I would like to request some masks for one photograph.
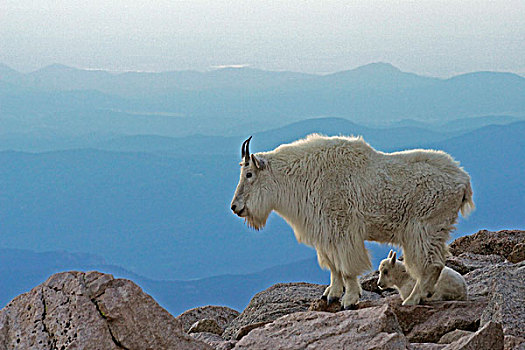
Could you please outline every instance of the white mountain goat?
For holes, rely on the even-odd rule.
[[[331,270],[331,282],[323,294],[330,302],[342,297],[344,286],[345,294],[341,301],[344,308],[351,308],[358,302],[361,292],[358,276],[372,267],[364,240],[400,245],[403,249],[407,268],[417,281],[411,295],[404,301],[405,305],[419,304],[422,298],[431,296],[448,252],[446,243],[457,219],[459,210],[464,215],[474,208],[469,175],[447,154],[441,151],[417,150],[389,153],[377,152],[360,137],[329,137],[313,134],[302,140],[279,146],[273,151],[250,154],[249,147],[250,138],[243,143],[240,180],[230,207],[234,213],[244,218],[248,225],[258,230],[264,226],[271,211],[275,211],[292,226],[297,240],[316,249],[319,265]]]
[[[402,300],[406,300],[411,293],[416,283],[415,279],[411,277],[407,271],[404,263],[396,259],[396,253],[391,250],[387,258],[381,261],[379,268],[379,273],[378,288],[383,289],[394,287],[399,293]],[[462,275],[452,269],[445,266],[442,270],[435,286],[435,292],[430,298],[426,299],[431,301],[448,300],[467,300],[467,288],[465,280]]]

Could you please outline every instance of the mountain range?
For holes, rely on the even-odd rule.
[[[271,215],[267,227],[261,232],[250,231],[228,208],[239,176],[240,144],[252,135],[252,152],[265,151],[315,132],[330,135],[361,135],[376,149],[387,152],[411,148],[443,149],[456,158],[471,175],[477,209],[468,219],[460,218],[456,237],[482,229],[520,228],[524,227],[525,129],[525,78],[509,73],[479,72],[441,80],[403,72],[388,64],[379,63],[328,75],[316,75],[288,72],[269,72],[245,68],[228,68],[208,72],[114,73],[53,65],[32,73],[20,73],[0,64],[0,248],[3,302],[58,270],[94,268],[134,279],[174,313],[178,310],[173,300],[178,295],[191,295],[176,303],[185,309],[223,295],[225,304],[242,306],[251,293],[282,280],[299,280],[326,283],[326,274],[316,266],[314,250],[296,242],[290,227],[276,215]],[[246,296],[220,292],[222,287],[245,285]],[[370,245],[375,265],[390,247]],[[196,289],[210,292],[191,296]]]
[[[206,72],[187,71],[156,73],[138,73],[134,72],[114,74],[103,71],[84,70],[58,65],[49,66],[27,74],[19,73],[5,66],[0,67],[0,103],[2,107],[1,120],[5,127],[2,133],[51,133],[58,136],[96,133],[151,134],[166,136],[185,136],[199,134],[233,136],[242,128],[253,130],[271,129],[300,120],[323,117],[345,118],[366,125],[382,125],[406,119],[436,123],[474,116],[503,115],[523,118],[525,114],[525,78],[511,73],[479,72],[461,75],[448,79],[426,77],[402,71],[386,63],[375,63],[352,70],[326,75],[314,75],[290,72],[271,72],[245,68],[228,68]]]

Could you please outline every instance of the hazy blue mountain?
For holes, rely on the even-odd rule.
[[[436,132],[425,129],[414,127],[400,127],[385,129],[378,129],[363,126],[341,118],[317,118],[296,122],[280,128],[254,134],[252,144],[256,147],[260,147],[260,150],[269,150],[274,148],[280,144],[290,142],[306,136],[312,133],[319,133],[329,135],[346,135],[363,136],[367,142],[371,144],[376,148],[384,151],[393,150],[428,142],[443,140],[451,136],[451,134]],[[259,148],[253,148],[255,152]]]
[[[124,97],[140,97],[170,91],[221,89],[225,88],[236,89],[258,89],[272,87],[300,80],[308,79],[316,76],[307,74],[283,71],[279,72],[267,71],[245,67],[241,68],[225,68],[213,70],[208,72],[188,71],[173,71],[157,73],[149,72],[134,72],[114,73],[101,70],[84,70],[58,64],[54,64],[27,74],[21,74],[4,65],[4,69],[0,67],[0,74],[5,70],[10,73],[4,75],[4,79],[0,79],[23,86],[29,86],[46,90],[57,90],[61,91],[74,90],[96,90],[108,94],[114,94]]]
[[[421,76],[416,74],[404,72],[390,64],[380,62],[378,63],[373,63],[350,70],[330,74],[319,77],[316,82],[312,82],[313,87],[326,89],[349,90],[375,90],[384,91],[419,87],[426,86],[439,82],[441,79],[430,77]]]
[[[269,72],[247,68],[229,68],[206,72],[126,73],[114,74],[102,71],[90,71],[55,65],[19,77],[6,75],[4,82],[33,89],[29,92],[0,91],[0,101],[4,111],[15,116],[48,113],[47,126],[80,133],[76,125],[63,125],[52,120],[51,116],[73,119],[80,111],[94,118],[102,110],[117,111],[135,115],[174,115],[188,118],[194,124],[193,128],[172,118],[173,128],[185,129],[186,135],[200,133],[223,135],[233,129],[256,122],[261,129],[267,125],[282,126],[294,121],[319,117],[340,117],[372,125],[406,119],[436,122],[492,114],[525,116],[525,79],[515,74],[491,72],[481,72],[463,75],[444,80],[402,72],[389,64],[376,63],[348,71],[327,75],[311,75],[289,72]],[[163,132],[162,136],[181,136],[180,131],[176,135]],[[117,115],[111,118],[118,123]],[[125,122],[120,121],[120,129]]]
[[[283,127],[257,133],[257,127],[249,126],[239,135],[230,137],[195,135],[183,137],[173,137],[154,135],[131,135],[127,136],[99,132],[75,136],[59,136],[49,133],[31,137],[24,133],[0,135],[0,149],[8,150],[41,151],[89,147],[98,149],[122,152],[166,152],[173,155],[215,154],[230,155],[238,153],[240,145],[245,138],[252,134],[258,151],[269,150],[280,144],[302,138],[311,133],[319,133],[333,135],[360,135],[376,147],[382,150],[389,150],[418,145],[424,142],[434,142],[448,138],[459,133],[431,131],[425,128],[412,127],[372,128],[362,126],[341,118],[317,118],[297,122]],[[126,130],[144,131],[170,130],[170,125],[163,123],[163,119],[150,116],[128,116],[132,121],[127,125]],[[89,131],[86,119],[91,121],[89,127],[103,130],[107,122],[105,117],[107,113],[101,112],[97,121],[81,118],[77,120],[78,125],[85,124]],[[112,112],[110,116],[116,115]]]
[[[15,70],[4,64],[0,63],[0,81],[5,82],[10,82],[15,81],[13,82],[18,82],[23,78],[23,74]]]
[[[439,125],[440,129],[444,131],[469,131],[483,127],[493,125],[504,125],[524,120],[523,118],[519,118],[511,116],[503,115],[490,115],[488,116],[477,117],[467,118],[462,118],[450,121]]]
[[[341,118],[317,118],[296,122],[283,127],[257,133],[257,128],[247,128],[243,135],[232,137],[209,136],[197,135],[180,138],[160,137],[152,135],[141,135],[117,137],[102,143],[98,143],[95,147],[101,149],[120,151],[168,151],[172,154],[221,154],[228,155],[239,153],[240,143],[249,136],[253,136],[253,143],[256,151],[270,150],[282,143],[290,142],[306,136],[312,133],[320,133],[330,135],[360,135],[380,149],[384,150],[401,148],[422,143],[443,140],[455,134],[438,132],[412,127],[402,127],[386,129],[378,129],[365,127]]]
[[[436,131],[452,133],[456,133],[458,132],[463,133],[477,129],[485,126],[494,125],[504,125],[524,120],[525,119],[507,115],[488,115],[486,116],[472,117],[455,119],[450,121],[433,123],[425,122],[409,119],[389,123],[382,127],[388,129],[400,127],[414,127]]]

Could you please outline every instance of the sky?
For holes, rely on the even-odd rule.
[[[349,69],[373,62],[388,62],[403,70],[425,75],[446,77],[461,73],[483,70],[508,71],[525,75],[525,1],[458,1],[376,1],[284,0],[276,1],[254,0],[235,1],[117,0],[33,0],[0,0],[0,62],[20,71],[27,72],[55,63],[82,68],[128,71],[206,70],[229,65],[246,66],[271,70],[288,70],[315,73],[327,73]]]

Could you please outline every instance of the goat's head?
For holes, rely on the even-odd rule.
[[[377,284],[380,289],[385,289],[393,287],[395,283],[394,281],[396,272],[396,253],[391,249],[388,256],[386,259],[382,260],[379,266],[379,278]]]
[[[248,225],[257,230],[263,228],[269,215],[273,208],[272,183],[268,164],[266,159],[261,155],[250,154],[249,147],[251,137],[242,143],[241,152],[242,160],[240,164],[241,168],[240,179],[231,203],[231,208],[234,213],[240,217],[244,218]]]

